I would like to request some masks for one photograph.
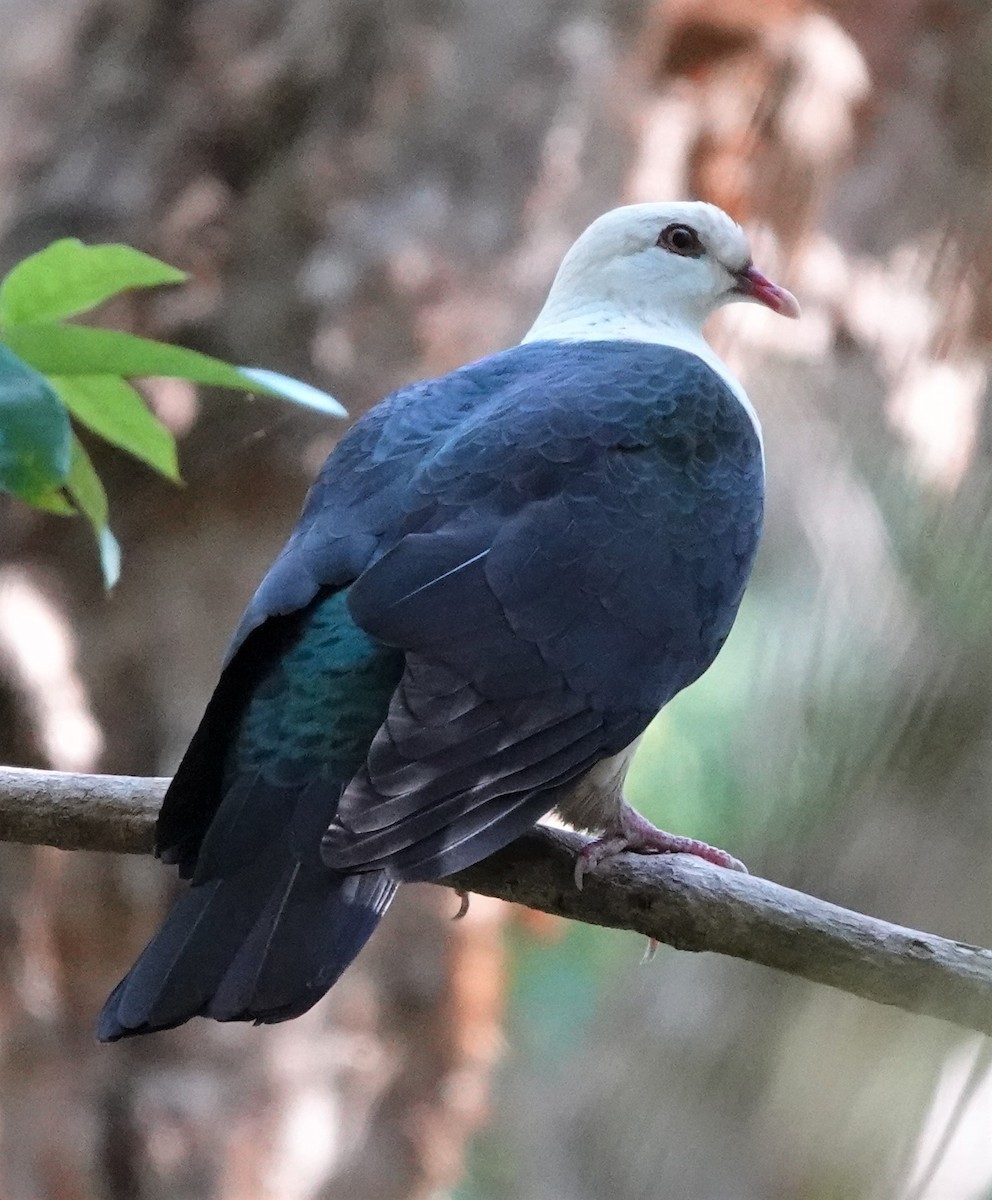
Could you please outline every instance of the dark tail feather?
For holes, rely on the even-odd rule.
[[[285,1020],[303,1013],[325,994],[366,942],[391,901],[396,886],[380,872],[338,876],[317,865],[287,864],[285,855],[271,855],[230,877],[193,887],[177,902],[164,924],[127,975],[108,998],[98,1022],[98,1036],[102,1042],[174,1027],[197,1015],[262,1023]]]
[[[380,871],[350,875],[328,875],[326,870],[297,864],[273,895],[235,957],[204,1013],[218,1021],[251,1020],[258,1024],[279,1022],[298,1016],[314,1005],[332,986],[368,940],[395,894],[397,886]]]

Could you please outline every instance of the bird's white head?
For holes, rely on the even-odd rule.
[[[546,303],[525,341],[553,338],[595,338],[630,337],[654,341],[678,340],[679,335],[699,336],[703,322],[716,309],[734,300],[758,303],[783,316],[799,317],[799,306],[793,294],[764,277],[753,265],[748,240],[742,229],[721,209],[703,202],[644,203],[613,209],[592,223],[569,250],[557,274]]]

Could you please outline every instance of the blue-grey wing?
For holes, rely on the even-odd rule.
[[[415,384],[390,396],[355,425],[333,451],[310,490],[299,521],[248,606],[232,640],[218,684],[166,796],[157,824],[156,850],[165,860],[179,863],[183,874],[193,874],[204,838],[226,797],[229,811],[237,798],[225,768],[231,743],[236,738],[250,701],[260,684],[299,638],[307,638],[322,598],[346,588],[384,548],[396,540],[410,521],[415,522],[421,499],[409,496],[410,480],[436,440],[487,397],[470,373],[453,377]],[[350,702],[361,709],[365,698],[357,693]],[[327,814],[333,814],[336,796],[326,801]],[[335,703],[347,705],[349,700],[341,695]],[[287,696],[287,708],[292,708],[295,698]],[[356,677],[356,694],[363,685]]]
[[[385,868],[396,879],[429,878],[451,872],[508,842],[555,803],[555,791],[634,739],[663,704],[709,665],[729,631],[748,575],[761,523],[762,483],[760,446],[748,416],[720,379],[699,360],[681,352],[616,344],[572,351],[541,375],[541,362],[532,362],[526,380],[504,387],[501,403],[466,421],[420,465],[412,485],[423,498],[422,521],[361,574],[348,596],[354,620],[376,639],[405,649],[407,668],[364,766],[346,789],[324,844],[324,860],[335,869]]]

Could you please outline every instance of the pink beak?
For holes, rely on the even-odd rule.
[[[750,264],[737,275],[737,286],[735,290],[742,295],[764,305],[777,314],[794,319],[800,318],[801,312],[800,306],[795,296],[786,289],[774,284]]]

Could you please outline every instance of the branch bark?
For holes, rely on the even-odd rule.
[[[488,859],[440,882],[447,886],[496,897],[556,915],[612,928],[631,930],[685,951],[711,951],[758,963],[880,1003],[947,1020],[992,1036],[992,951],[881,921],[755,877],[721,870],[687,856],[622,856],[587,876],[583,890],[574,887],[575,854],[584,841],[576,834],[540,826]],[[52,846],[63,849],[150,853],[153,843],[154,821],[169,779],[69,774],[0,767],[0,840]]]

